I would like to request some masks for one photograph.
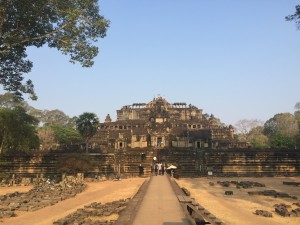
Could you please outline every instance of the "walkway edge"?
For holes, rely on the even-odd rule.
[[[174,180],[176,179],[172,177],[168,177],[168,179],[172,188],[174,192],[174,194],[179,195],[185,195],[183,191],[180,187],[178,183]],[[192,217],[191,217],[186,208],[186,204],[180,203],[179,201],[179,203],[181,206],[184,214],[186,218],[191,225],[197,225]]]
[[[134,196],[128,203],[128,204],[124,210],[120,212],[119,218],[118,218],[114,224],[115,225],[131,225],[136,216],[137,211],[140,206],[142,201],[149,186],[152,179],[152,175],[151,177],[145,180],[137,192]]]

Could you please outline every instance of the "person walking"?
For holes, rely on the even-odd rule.
[[[157,177],[158,171],[158,164],[156,163],[154,167],[155,174]]]
[[[163,164],[159,163],[158,166],[158,174],[161,175],[161,165]]]

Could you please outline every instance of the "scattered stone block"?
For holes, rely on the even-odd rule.
[[[292,213],[296,215],[294,216],[300,217],[300,208],[297,208],[291,211],[293,212]]]
[[[273,216],[272,213],[265,210],[256,210],[255,214],[258,215],[260,215],[266,217],[272,217]]]
[[[299,186],[300,186],[300,182],[287,182],[283,181],[283,184],[286,185]]]
[[[190,196],[190,191],[189,191],[185,188],[183,187],[182,189],[186,196]]]
[[[65,199],[73,197],[78,193],[82,192],[85,188],[85,185],[81,183],[74,183],[63,186],[51,184],[44,183],[40,186],[36,186],[32,189],[26,193],[22,193],[16,192],[0,196],[0,202],[1,206],[0,209],[0,213],[1,217],[10,217],[10,213],[1,213],[5,211],[9,212],[20,211],[34,211],[50,205],[53,205]]]
[[[53,223],[55,225],[76,224],[97,225],[111,225],[116,221],[114,220],[107,220],[104,218],[100,218],[97,220],[93,219],[92,221],[90,218],[91,217],[95,218],[96,217],[108,216],[113,214],[117,214],[125,208],[129,200],[130,199],[125,199],[127,200],[122,200],[111,202],[106,204],[96,203],[95,202],[88,205],[84,206],[84,208],[79,209],[75,212],[71,214],[70,214],[64,218],[58,220]]]
[[[290,214],[288,210],[286,209],[288,208],[282,207],[276,207],[275,210],[275,212],[284,217],[286,217],[290,216]]]
[[[207,216],[211,214],[209,211],[205,210],[203,211],[204,215],[206,215]]]

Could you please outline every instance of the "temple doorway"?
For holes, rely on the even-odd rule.
[[[162,145],[162,137],[157,137],[157,145],[158,147]]]

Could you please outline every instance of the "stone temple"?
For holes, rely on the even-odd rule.
[[[104,123],[100,124],[97,133],[91,141],[93,148],[104,150],[115,149],[157,148],[157,149],[176,148],[211,149],[247,148],[248,147],[246,142],[237,142],[234,138],[234,129],[231,125],[227,126],[221,123],[219,119],[215,118],[213,115],[203,114],[202,110],[193,105],[180,102],[170,103],[165,99],[161,97],[157,97],[148,103],[136,103],[124,106],[119,110],[117,110],[117,120],[113,122],[108,114]]]
[[[234,137],[234,130],[232,126],[226,126],[212,115],[203,114],[202,110],[190,104],[182,103],[170,103],[160,96],[147,103],[136,103],[122,107],[117,113],[117,120],[113,122],[108,114],[104,122],[99,125],[97,133],[89,142],[90,147],[88,155],[94,167],[85,173],[90,176],[98,176],[113,177],[117,174],[122,177],[145,176],[152,175],[153,161],[164,162],[168,165],[176,165],[176,175],[181,177],[216,176],[300,176],[300,149],[253,149],[245,142],[238,142]],[[48,152],[37,152],[30,157],[10,155],[0,158],[0,170],[7,175],[33,177],[37,175],[45,176],[57,176],[61,173],[56,169],[56,163],[58,159],[71,156],[75,150],[80,152],[80,148],[72,151],[62,149]]]

